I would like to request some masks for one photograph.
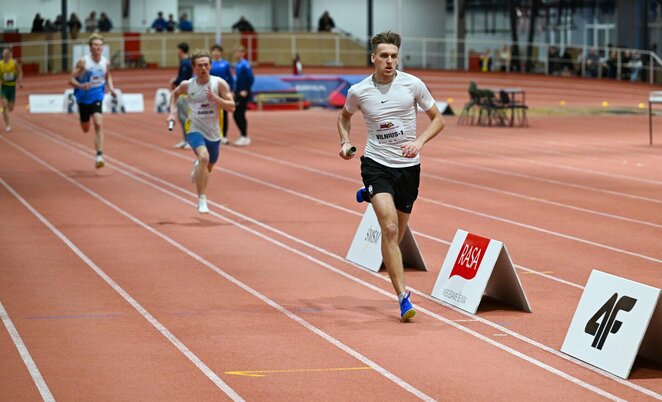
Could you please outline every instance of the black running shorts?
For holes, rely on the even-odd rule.
[[[393,168],[382,165],[369,158],[361,156],[361,173],[364,185],[371,198],[376,194],[381,193],[388,193],[392,195],[397,210],[406,213],[411,213],[415,201],[418,195],[418,189],[420,181],[420,164],[414,166],[402,168]]]
[[[102,113],[102,101],[97,101],[90,104],[86,104],[78,103],[78,107],[79,111],[80,119],[81,122],[85,123],[89,121],[91,116],[96,113]]]

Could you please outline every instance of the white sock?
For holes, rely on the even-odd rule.
[[[401,304],[403,300],[407,295],[409,293],[406,291],[402,292],[402,293],[398,295],[398,299]]]
[[[202,194],[203,195],[199,195],[199,201],[206,201],[206,195]]]

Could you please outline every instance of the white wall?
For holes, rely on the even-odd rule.
[[[16,17],[18,28],[23,32],[29,32],[36,13],[40,13],[44,20],[49,19],[54,21],[56,17],[61,11],[61,0],[3,0],[0,9],[0,22],[3,28],[5,19],[9,17]],[[109,17],[113,23],[114,27],[120,28],[122,24],[121,11],[121,1],[95,0],[67,0],[67,21],[71,12],[75,12],[82,21],[88,16],[91,11],[96,11],[98,17],[101,12],[105,12]]]
[[[402,29],[400,33],[404,38],[411,37],[440,37],[444,32],[444,24],[442,20],[444,0],[402,0],[402,15],[401,19]],[[313,29],[317,29],[318,20],[324,11],[328,11],[334,21],[337,28],[347,32],[358,38],[367,39],[367,0],[312,0],[312,21]],[[398,31],[398,13],[397,0],[373,0],[373,34],[387,30]]]
[[[257,31],[271,30],[272,26],[272,0],[222,0],[221,25],[223,31],[230,31],[232,25],[238,21],[241,16],[243,16],[250,21]],[[180,7],[189,7],[193,9],[193,16],[192,20],[195,31],[203,30],[204,31],[213,32],[215,24],[215,0],[179,0],[178,3]],[[278,0],[287,8],[287,0]]]
[[[129,25],[132,30],[142,32],[147,31],[156,17],[158,12],[162,11],[165,19],[167,20],[169,14],[173,14],[175,20],[178,21],[178,0],[132,0],[130,3],[130,8]]]

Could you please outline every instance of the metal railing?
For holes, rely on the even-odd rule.
[[[446,70],[481,71],[480,53],[487,50],[491,58],[490,71],[521,72],[549,75],[571,75],[622,80],[631,79],[652,83],[662,82],[662,59],[655,53],[643,50],[619,48],[595,48],[596,56],[588,57],[592,48],[585,45],[567,46],[556,55],[549,50],[557,45],[542,43],[532,43],[531,60],[526,59],[527,43],[519,42],[519,55],[514,54],[512,42],[468,39],[458,43],[453,38],[404,38],[400,53],[402,67]],[[340,34],[300,33],[261,33],[253,37],[228,33],[223,35],[223,44],[227,51],[240,44],[245,45],[253,63],[280,66],[291,66],[294,54],[299,54],[304,66],[366,66],[367,50],[363,41]],[[105,42],[114,68],[159,67],[177,67],[178,61],[176,51],[177,44],[184,41],[189,43],[191,49],[202,48],[208,49],[215,42],[212,34],[191,33],[165,34],[150,33],[139,35],[140,50],[133,52],[124,49],[132,48],[127,42],[135,39],[108,35]],[[53,39],[42,41],[21,42],[21,61],[29,70],[42,73],[62,71],[62,40]],[[69,70],[73,61],[73,49],[77,46],[88,47],[85,39],[66,41],[69,49],[67,54]],[[636,53],[640,59],[633,59],[626,56]],[[567,50],[567,57],[560,56]]]

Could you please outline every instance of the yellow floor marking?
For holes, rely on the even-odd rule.
[[[301,373],[320,372],[343,371],[371,370],[373,368],[365,366],[365,367],[332,368],[312,369],[302,369],[280,370],[266,370],[228,371],[224,374],[233,375],[253,377],[264,377],[268,374],[287,373]]]

